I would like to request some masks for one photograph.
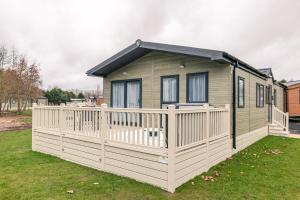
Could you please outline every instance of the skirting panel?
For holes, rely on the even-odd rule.
[[[229,136],[224,136],[224,137],[204,143],[196,147],[180,152],[176,154],[176,162],[175,171],[176,179],[175,186],[178,187],[184,183],[206,171],[211,167],[231,156],[231,151],[230,140]]]
[[[62,137],[62,153],[61,158],[66,160],[80,164],[86,166],[97,169],[101,169],[101,157],[102,145],[98,143],[94,143],[87,141],[83,141],[81,140],[64,137]]]
[[[60,136],[53,133],[53,134],[36,131],[34,131],[32,137],[32,149],[39,152],[49,154],[51,155],[60,157],[61,153],[60,138]]]
[[[229,134],[197,144],[186,149],[178,149],[173,160],[173,164],[168,166],[168,155],[165,150],[159,149],[155,149],[160,153],[150,150],[134,148],[128,144],[117,145],[108,141],[104,143],[104,147],[100,142],[100,138],[89,138],[88,140],[79,137],[73,138],[67,135],[58,135],[57,131],[52,132],[40,130],[33,130],[32,141],[32,150],[53,155],[62,159],[100,170],[127,177],[157,186],[167,190],[171,183],[176,188],[188,181],[204,172],[208,171],[210,167],[214,166],[229,157],[233,154],[243,149],[268,135],[268,128],[264,127],[237,137],[237,150],[232,150],[232,141]],[[175,177],[170,179],[170,174]]]
[[[260,128],[245,134],[241,135],[242,136],[237,136],[236,141],[237,148],[236,149],[232,149],[232,154],[238,153],[237,152],[242,150],[259,140],[267,136],[268,134],[268,126],[266,126],[261,128]]]
[[[34,130],[32,137],[32,149],[39,152],[52,155],[68,161],[76,163],[85,166],[119,175],[124,176],[160,187],[166,190],[168,187],[168,173],[167,158],[162,156],[151,153],[137,151],[124,148],[107,143],[104,148],[104,155],[102,155],[102,145],[99,143],[92,142],[91,139],[87,140],[76,138],[71,138],[68,136],[60,136],[55,132],[48,132],[38,131]],[[95,138],[95,141],[99,141],[99,138]]]
[[[113,146],[105,146],[105,171],[135,179],[139,181],[149,183],[160,187],[166,189],[168,182],[168,169],[167,162],[157,155],[153,155],[148,153],[142,152],[134,151]]]

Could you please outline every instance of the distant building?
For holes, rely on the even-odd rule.
[[[288,111],[290,116],[300,116],[300,80],[296,81],[291,81],[285,84],[288,88],[287,93],[288,93],[287,98],[287,103]]]
[[[48,105],[48,98],[46,97],[40,97],[38,98],[37,99],[37,104],[40,105]]]
[[[85,99],[77,98],[72,98],[69,100],[73,103],[80,103],[85,102]]]

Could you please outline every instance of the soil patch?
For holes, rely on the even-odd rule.
[[[0,131],[17,130],[25,129],[30,128],[31,128],[31,123],[26,122],[22,122],[21,118],[22,119],[29,118],[29,116],[17,115],[15,116],[10,116],[0,117]]]

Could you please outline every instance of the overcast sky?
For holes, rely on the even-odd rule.
[[[147,41],[166,43],[227,51],[240,59],[257,68],[272,67],[276,79],[300,79],[300,0],[235,0],[229,1],[221,0],[217,1],[191,0],[187,1],[165,0],[124,0],[120,1],[82,0],[0,0],[0,44],[5,44],[8,48],[13,46],[21,52],[27,54],[29,58],[39,63],[43,82],[43,88],[57,86],[67,89],[77,88],[82,89],[95,89],[100,82],[100,78],[87,77],[84,72],[115,53],[133,43],[138,38]]]

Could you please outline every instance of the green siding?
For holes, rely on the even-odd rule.
[[[169,53],[156,52],[152,52],[144,56],[110,74],[104,78],[104,101],[110,105],[110,96],[111,80],[142,79],[142,108],[160,108],[160,77],[167,75],[179,75],[179,103],[186,103],[186,74],[191,73],[204,72],[208,72],[209,87],[208,96],[209,104],[216,106],[224,106],[224,104],[232,104],[232,76],[230,64],[220,64],[209,60],[196,57],[173,54]],[[271,84],[277,91],[277,97],[278,107],[283,111],[283,90],[280,86],[272,85],[272,79],[264,80],[250,73],[237,68],[236,77],[240,76],[245,79],[245,107],[236,109],[237,114],[236,123],[238,136],[255,130],[263,127],[267,125],[268,115],[268,107],[266,104],[266,100],[263,108],[256,108],[256,82],[265,85]],[[184,63],[186,67],[180,70],[179,65]]]
[[[186,103],[186,74],[191,73],[204,72],[208,72],[208,78],[209,82],[208,84],[209,90],[208,99],[210,104],[217,106],[231,103],[231,92],[230,69],[229,65],[221,64],[205,59],[195,57],[166,53],[152,52],[129,64],[110,74],[104,78],[104,98],[106,103],[110,104],[110,82],[113,80],[120,80],[142,78],[142,106],[145,108],[160,108],[160,77],[168,75],[179,75],[179,103]],[[178,65],[184,63],[186,67],[184,69],[180,69]]]

